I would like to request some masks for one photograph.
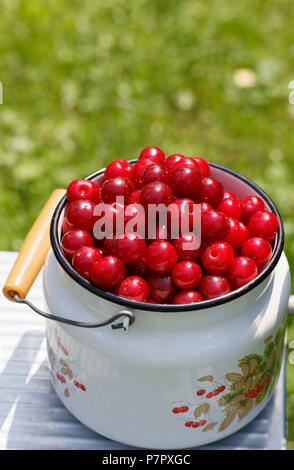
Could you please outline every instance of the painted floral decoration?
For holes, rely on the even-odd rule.
[[[83,382],[84,382],[81,378],[80,368],[77,359],[73,358],[68,351],[64,346],[58,333],[56,328],[54,328],[54,334],[53,336],[55,339],[57,347],[61,354],[57,357],[47,338],[47,343],[48,357],[50,369],[52,376],[53,382],[56,383],[56,379],[64,388],[63,393],[66,398],[70,397],[71,393],[75,393],[78,391],[86,392],[86,387]]]
[[[197,384],[195,393],[196,401],[192,403],[182,402],[173,404],[172,413],[176,415],[183,423],[187,428],[201,428],[204,433],[218,427],[218,432],[225,430],[231,423],[237,419],[240,421],[255,407],[261,403],[266,396],[270,396],[278,379],[283,353],[285,331],[286,329],[287,316],[285,316],[282,326],[277,331],[275,336],[271,335],[264,340],[264,351],[263,355],[251,353],[238,361],[239,372],[229,372],[223,377],[219,378],[215,378],[211,375],[207,375],[197,379]]]

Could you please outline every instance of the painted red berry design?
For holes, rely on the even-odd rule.
[[[59,374],[57,371],[56,376],[61,383],[66,383],[66,381],[65,377],[60,374]]]
[[[190,409],[189,408],[188,406],[184,406],[180,408],[180,412],[186,412]]]
[[[177,408],[173,408],[172,412],[175,414],[179,413],[180,412],[179,408],[175,407]]]
[[[195,428],[199,427],[199,422],[192,422],[192,427]]]

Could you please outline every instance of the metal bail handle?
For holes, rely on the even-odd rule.
[[[11,301],[27,305],[38,314],[46,318],[75,326],[86,328],[97,328],[112,324],[112,329],[118,329],[123,328],[126,332],[129,326],[133,324],[135,320],[134,314],[126,309],[121,311],[102,322],[88,323],[80,322],[61,317],[42,311],[25,298],[44,263],[50,247],[50,239],[49,232],[51,219],[57,204],[66,193],[65,189],[58,189],[53,192],[37,218],[25,239],[14,264],[3,288],[4,295]],[[124,320],[119,323],[113,323],[120,318]]]
[[[48,319],[57,321],[74,326],[86,328],[97,328],[105,326],[111,324],[112,329],[119,329],[123,328],[127,332],[129,327],[134,323],[135,317],[133,313],[127,310],[123,310],[114,315],[110,317],[106,320],[101,322],[96,322],[90,323],[80,322],[57,316],[43,311],[38,308],[28,300],[19,298],[17,294],[15,294],[14,299],[17,303],[24,304],[28,306],[34,311],[40,315]],[[117,323],[112,323],[122,317],[124,318],[123,322]]]

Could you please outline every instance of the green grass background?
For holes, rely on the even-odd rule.
[[[212,161],[226,165],[256,181],[275,201],[283,217],[286,233],[286,252],[294,274],[294,103],[290,82],[294,79],[294,3],[290,0],[248,0],[236,2],[229,0],[109,0],[105,2],[89,0],[2,0],[0,6],[0,79],[3,85],[3,104],[0,108],[0,250],[18,250],[25,235],[52,190],[57,187],[65,187],[72,179],[85,176],[115,158],[134,158],[147,145],[157,145],[168,154],[179,152],[189,156],[200,155]],[[289,448],[294,448],[294,367],[287,361],[287,410],[289,422]],[[251,88],[239,88],[233,80],[234,71],[241,67],[251,68],[257,76],[257,85]],[[294,338],[294,327],[289,324],[288,341]]]

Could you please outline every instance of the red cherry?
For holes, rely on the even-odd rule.
[[[105,256],[110,255],[112,255],[113,245],[115,237],[113,235],[109,235],[109,237],[104,238],[103,243],[104,241],[103,247],[103,251],[104,249]]]
[[[176,294],[174,298],[172,303],[175,304],[185,304],[199,302],[203,300],[203,298],[201,294],[197,291],[192,289],[188,289],[186,290],[182,290]]]
[[[171,155],[165,159],[164,164],[165,168],[170,172],[176,163],[177,163],[184,158],[185,158],[183,155],[179,154],[175,154]]]
[[[219,241],[223,240],[226,236],[229,230],[229,223],[227,217],[221,212],[215,209],[202,213],[201,222],[201,227],[202,235],[203,239],[210,242],[215,241]]]
[[[143,237],[145,237],[146,228],[145,211],[141,204],[137,203],[138,204],[130,204],[125,207],[124,216],[124,226],[126,232],[137,232]]]
[[[110,291],[115,289],[123,281],[125,274],[125,268],[123,263],[118,257],[112,256],[107,256],[96,262],[91,266],[90,275],[90,279],[93,284],[101,289]]]
[[[227,198],[222,200],[218,206],[218,210],[219,210],[225,214],[226,216],[231,217],[236,219],[240,219],[241,213],[241,205],[240,201],[234,198]]]
[[[205,202],[202,202],[200,203],[201,207],[201,215],[211,210],[213,210],[213,208],[209,203]]]
[[[69,231],[73,229],[73,226],[72,225],[68,223],[68,222],[64,217],[62,224],[62,234],[64,234]]]
[[[203,277],[199,285],[199,290],[203,295],[205,299],[210,299],[224,295],[231,292],[231,287],[228,281],[224,276],[220,275],[209,274]]]
[[[163,204],[167,206],[173,201],[173,196],[171,188],[165,183],[161,182],[152,182],[145,186],[142,190],[140,196],[140,202],[147,211],[148,209],[148,205],[153,204],[157,205],[159,204]]]
[[[201,396],[205,394],[206,392],[206,390],[204,389],[200,389],[198,390],[197,390],[196,394],[199,396]]]
[[[128,198],[135,189],[135,186],[130,178],[120,177],[115,177],[104,182],[101,189],[101,195],[104,202],[107,203],[115,202],[117,197],[121,197],[126,202]]]
[[[207,202],[213,206],[213,207],[217,207],[222,200],[223,198],[224,190],[222,184],[218,181],[212,178],[208,177],[204,177],[203,180],[201,196],[201,201],[206,202]]]
[[[189,166],[182,166],[172,169],[170,180],[170,184],[172,189],[177,196],[181,197],[190,197],[193,199],[198,200],[201,193],[202,187],[202,177],[201,172],[199,169]]]
[[[156,147],[147,147],[141,151],[139,158],[139,160],[146,159],[146,158],[152,160],[156,163],[164,163],[165,159],[165,155],[163,151]]]
[[[109,211],[108,215],[107,213],[107,217],[109,217],[112,222],[113,226],[113,233],[117,233],[117,230],[122,230],[122,232],[125,225],[125,214],[126,206],[123,205],[125,204],[114,202],[110,202],[112,203],[107,204]]]
[[[108,164],[104,173],[104,176],[106,180],[107,180],[118,177],[128,178],[132,178],[132,172],[133,170],[131,164],[125,160],[121,159],[116,159]]]
[[[200,165],[199,165],[195,159],[191,158],[183,157],[182,159],[175,163],[174,167],[173,165],[173,171],[175,168],[184,167],[193,167],[201,171]]]
[[[65,213],[65,217],[68,223],[75,229],[83,229],[87,230],[91,232],[93,229],[94,224],[99,217],[93,216],[96,205],[94,202],[87,200],[79,199],[81,200],[75,200],[68,205]]]
[[[146,279],[149,274],[151,274],[151,271],[146,264],[146,262],[145,255],[141,260],[135,263],[127,264],[126,268],[127,270],[128,275],[134,275],[139,276]]]
[[[125,218],[125,212],[126,208],[123,203],[112,202],[108,204],[107,205],[110,211],[109,212],[109,216],[113,222],[113,233],[116,233],[119,219],[121,216],[122,221],[123,221],[122,225],[124,226]]]
[[[258,211],[264,211],[265,209],[265,205],[263,201],[260,197],[251,195],[253,196],[248,196],[241,200],[241,220],[244,224],[248,224],[249,220],[254,213]]]
[[[90,269],[93,263],[99,261],[102,257],[101,253],[97,248],[90,246],[83,246],[77,250],[72,259],[72,265],[75,270],[83,277],[88,280],[90,279]]]
[[[142,190],[136,190],[132,192],[127,201],[127,203],[128,205],[133,204],[139,204],[139,199],[141,191]]]
[[[69,202],[80,199],[89,200],[95,203],[101,202],[100,190],[96,183],[92,181],[82,179],[78,179],[73,181],[69,185],[67,189],[67,198]]]
[[[270,259],[272,255],[272,249],[270,243],[266,240],[262,238],[258,237],[253,237],[246,240],[242,246],[241,254],[248,257],[252,258],[256,263],[259,270],[262,270],[266,265]]]
[[[230,267],[233,261],[234,257],[234,251],[232,247],[226,242],[215,242],[208,245],[204,250],[201,257],[202,264],[205,270],[210,273],[217,274],[221,274],[226,272]]]
[[[143,186],[142,178],[142,174],[144,170],[147,166],[152,164],[155,162],[148,158],[144,158],[146,159],[140,160],[135,164],[135,165],[133,169],[133,181],[136,187],[138,188],[142,188]]]
[[[155,181],[160,181],[165,183],[169,183],[168,182],[169,177],[167,169],[162,165],[154,163],[154,164],[149,165],[143,170],[142,175],[142,182],[143,186],[147,186],[146,185]]]
[[[200,282],[202,275],[202,271],[199,265],[192,261],[181,261],[175,265],[172,271],[172,278],[175,285],[181,289],[191,289],[195,287]]]
[[[101,257],[103,257],[107,255],[106,250],[105,251],[104,247],[101,247],[97,246],[94,242],[94,245],[98,250],[101,255]],[[104,239],[103,242],[104,244]]]
[[[229,198],[239,200],[238,196],[234,193],[230,191],[225,190],[224,192],[223,199]]]
[[[176,250],[178,259],[181,261],[191,260],[189,261],[196,261],[200,258],[202,250],[201,243],[198,247],[199,242],[198,237],[193,233],[188,233],[182,235],[177,239],[172,240],[172,243]]]
[[[114,234],[118,231],[123,234],[124,228],[124,213],[125,207],[122,203],[112,202],[108,204],[101,204],[101,210],[97,218],[97,223],[94,224],[93,231],[96,240],[102,240],[110,235]],[[101,218],[105,223],[102,224]]]
[[[249,231],[250,237],[254,237],[255,236],[260,237],[266,239],[270,244],[274,241],[277,231],[279,224],[278,219],[276,215],[268,211],[258,211],[253,214],[250,219],[247,227]]]
[[[115,237],[112,236],[114,235],[110,235],[110,236],[104,239],[104,245],[103,247],[106,255],[114,254],[113,253],[113,246]]]
[[[151,243],[148,247],[146,251],[146,263],[149,268],[154,272],[163,274],[167,273],[173,269],[176,264],[177,260],[177,256],[176,251],[172,244],[166,241],[162,240],[158,240]]]
[[[176,234],[181,234],[187,231],[193,231],[193,227],[194,219],[195,217],[195,224],[197,230],[197,207],[195,203],[192,199],[185,198],[181,198],[176,200],[169,206],[169,210],[167,216],[167,222],[172,231],[176,231]]]
[[[170,274],[151,274],[147,279],[150,291],[150,298],[155,301],[161,303],[169,303],[174,297],[177,291],[177,289],[173,282]]]
[[[82,391],[86,391],[86,387],[82,384],[80,382],[79,387]]]
[[[248,237],[248,229],[243,223],[236,219],[232,218],[228,218],[229,226],[229,230],[224,240],[225,241],[231,245],[234,249],[240,248],[247,239]]]
[[[256,263],[250,258],[246,256],[239,256],[234,259],[228,274],[229,281],[233,289],[237,289],[242,286],[246,284],[250,281],[255,277],[256,277],[258,273],[258,269]]]
[[[148,227],[148,229],[149,233],[147,235],[147,228],[146,231],[146,235],[151,238],[147,238],[146,243],[148,245],[156,240],[164,240],[168,241],[170,238],[170,231],[168,226],[164,223],[159,224],[159,221],[156,221],[155,232],[153,229],[153,224],[154,222],[152,220],[152,226],[150,221]]]
[[[192,421],[188,421],[186,422],[185,423],[186,428],[187,427],[191,427],[192,425]]]
[[[203,177],[205,177],[209,176],[210,172],[210,168],[209,165],[206,160],[203,159],[199,157],[193,157],[193,159],[197,162],[200,167],[201,171]]]
[[[77,250],[83,246],[94,246],[94,240],[92,236],[88,231],[81,229],[74,229],[65,233],[62,238],[61,243],[61,247],[63,252],[67,259],[71,260]]]
[[[120,258],[125,264],[134,263],[141,260],[145,254],[146,250],[146,244],[144,239],[140,238],[138,234],[132,233],[126,233],[122,239],[118,238],[114,239],[112,246],[112,253],[116,256]]]
[[[106,255],[114,254],[113,253],[113,246],[115,238],[115,236],[111,235],[110,236],[105,238],[104,241],[104,245],[103,247]]]
[[[148,285],[144,279],[138,276],[129,276],[124,279],[120,285],[116,288],[115,293],[116,295],[134,300],[139,301],[145,302],[149,295],[149,289]]]

